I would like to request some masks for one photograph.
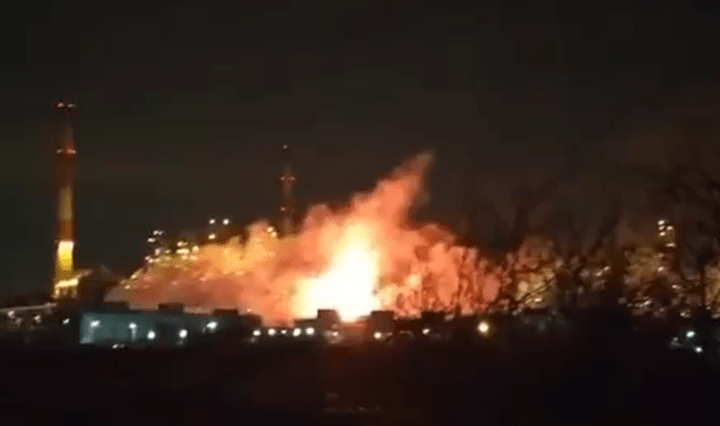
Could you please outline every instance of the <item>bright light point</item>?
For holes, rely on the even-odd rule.
[[[137,328],[137,324],[135,323],[131,323],[130,322],[129,327],[131,330],[135,330]]]
[[[274,336],[276,334],[276,330],[274,328],[270,328],[269,330],[268,328],[268,335],[270,336]]]
[[[92,321],[90,325],[92,326],[90,327],[96,328],[100,326],[100,322],[99,320],[95,320],[93,321]]]
[[[223,221],[223,225],[229,225],[230,221],[228,218],[225,218]]]
[[[207,237],[211,240],[217,239],[216,238],[216,234],[213,233],[211,234]]]
[[[422,332],[424,335],[428,335],[430,332],[431,331],[430,328],[424,328],[422,331]]]
[[[214,220],[216,219],[210,219],[209,222],[210,225],[214,225],[216,221]]]
[[[216,321],[212,321],[207,324],[207,326],[208,330],[213,331],[215,331],[218,325],[218,324]]]
[[[377,330],[374,334],[374,338],[377,340],[380,340],[382,337],[382,333],[378,331]]]
[[[154,340],[156,337],[156,333],[152,330],[148,332],[147,336],[148,340]]]
[[[696,334],[694,330],[690,330],[686,332],[686,337],[689,338],[694,338],[695,334]]]
[[[481,334],[486,335],[489,331],[490,328],[488,323],[485,321],[481,321],[478,325],[478,330]]]
[[[68,325],[70,321],[70,319],[69,318],[65,318],[64,320],[63,318],[62,324],[64,325]]]
[[[310,327],[309,327],[305,329],[306,334],[310,336],[314,335],[315,331],[314,328]]]
[[[665,224],[665,220],[659,220],[658,223],[659,226],[663,226]]]
[[[293,336],[296,337],[300,336],[302,332],[301,329],[297,328],[296,327],[293,331]]]
[[[287,333],[287,330],[283,329],[282,331],[281,329],[281,334],[284,335],[288,334]]]
[[[257,329],[253,331],[253,336],[257,337],[261,335],[261,331]]]
[[[696,346],[695,348],[695,352],[698,353],[698,354],[703,352],[703,348],[700,346]]]
[[[188,333],[189,332],[185,329],[181,329],[179,332],[179,336],[181,339],[185,339],[187,337]]]

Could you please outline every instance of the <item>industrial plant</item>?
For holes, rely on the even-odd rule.
[[[283,145],[279,157],[278,217],[244,226],[225,216],[214,216],[193,230],[154,229],[148,233],[143,265],[127,278],[117,276],[106,268],[78,269],[75,264],[74,179],[77,152],[72,123],[77,108],[74,102],[62,101],[53,105],[59,120],[56,142],[57,226],[55,237],[55,271],[51,290],[52,300],[40,305],[12,306],[0,309],[0,334],[20,336],[25,340],[110,347],[178,347],[229,340],[239,345],[295,343],[346,344],[401,344],[405,341],[447,342],[459,338],[510,343],[513,333],[571,336],[578,320],[576,308],[592,309],[612,276],[613,265],[597,254],[604,248],[600,241],[582,269],[571,269],[543,238],[529,237],[519,248],[509,269],[483,256],[478,248],[463,246],[450,231],[435,223],[412,227],[408,220],[409,211],[420,193],[431,156],[423,154],[402,165],[370,191],[354,196],[346,208],[334,210],[322,205],[310,207],[300,224],[293,192],[296,182],[289,145]],[[670,271],[677,268],[677,230],[670,219],[660,218],[657,223],[653,245],[640,249],[625,249],[631,264],[624,279],[628,291],[619,300],[635,316],[626,326],[657,320],[674,323],[667,344],[699,352],[692,326],[692,307],[698,304],[697,296],[682,293],[679,278]],[[660,303],[655,291],[666,284],[677,294],[671,303]],[[568,276],[585,284],[568,289],[560,284]]]

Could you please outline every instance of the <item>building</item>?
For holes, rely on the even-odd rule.
[[[209,335],[230,331],[244,331],[249,338],[253,329],[260,327],[260,320],[255,316],[239,315],[237,311],[216,311],[211,314],[196,314],[183,312],[181,305],[178,310],[171,306],[162,306],[156,311],[137,311],[128,309],[121,303],[106,307],[82,308],[78,316],[79,328],[79,343],[85,345],[116,346],[183,346]]]

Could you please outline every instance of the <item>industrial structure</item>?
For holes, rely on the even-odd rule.
[[[56,112],[61,116],[61,124],[58,135],[56,151],[57,214],[55,263],[52,295],[54,299],[75,298],[77,295],[78,279],[75,272],[73,255],[75,242],[74,233],[73,188],[75,169],[76,150],[72,122],[72,118],[76,108],[76,104],[62,101],[54,104]]]
[[[280,211],[281,211],[281,228],[282,236],[287,236],[294,233],[294,211],[293,188],[296,177],[293,173],[290,160],[289,145],[283,145],[282,150],[283,168],[283,172],[280,179],[281,183],[282,199]]]

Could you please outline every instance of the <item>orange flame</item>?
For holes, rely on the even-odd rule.
[[[224,307],[247,309],[260,314],[270,323],[286,322],[299,317],[314,317],[318,309],[336,309],[344,320],[352,320],[368,314],[374,309],[392,309],[403,315],[417,315],[423,309],[448,310],[453,309],[476,310],[485,296],[496,293],[498,282],[476,250],[454,245],[456,237],[438,225],[430,225],[414,228],[408,224],[409,211],[422,191],[424,175],[431,162],[430,154],[422,154],[403,165],[388,178],[381,180],[371,192],[356,195],[345,209],[334,211],[323,205],[310,207],[299,234],[279,240],[266,222],[262,221],[250,226],[243,244],[238,237],[224,244],[210,244],[200,248],[188,258],[169,257],[148,265],[110,296],[110,300],[128,300],[133,306],[149,308],[159,303],[180,302],[191,308],[202,310]]]

